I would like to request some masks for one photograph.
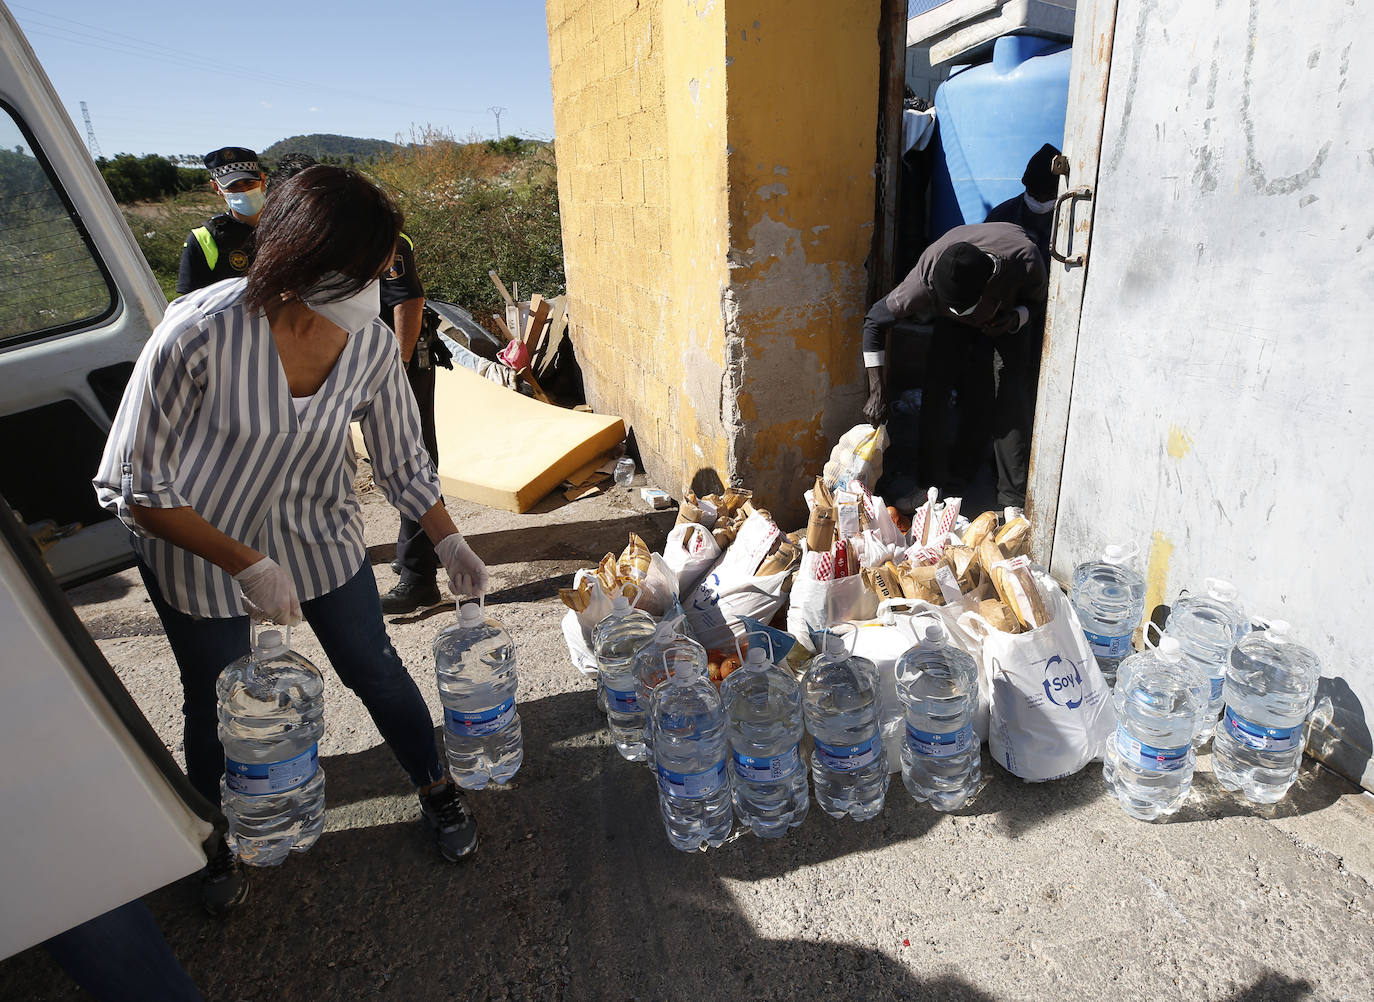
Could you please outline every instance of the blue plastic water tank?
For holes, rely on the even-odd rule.
[[[930,236],[932,240],[959,224],[983,222],[989,209],[1023,191],[1021,180],[1028,159],[1046,142],[1062,150],[1072,50],[1063,43],[1024,35],[1000,37],[995,43],[992,62],[954,69],[935,94],[935,105],[939,130],[932,171]]]

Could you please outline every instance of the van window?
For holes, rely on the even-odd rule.
[[[115,305],[114,290],[63,193],[54,183],[49,167],[38,154],[10,108],[0,103],[0,346],[36,335],[58,333],[110,314]]]

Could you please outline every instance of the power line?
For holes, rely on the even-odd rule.
[[[102,156],[102,152],[96,138],[86,102],[83,99],[80,104],[86,129],[86,135],[88,146],[88,150],[94,160]]]

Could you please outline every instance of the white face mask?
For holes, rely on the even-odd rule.
[[[375,279],[349,297],[331,302],[315,302],[312,294],[303,295],[302,300],[307,307],[350,334],[361,330],[380,315],[380,279]],[[326,276],[320,283],[321,287],[328,288],[339,280],[337,276]]]
[[[1023,195],[1024,201],[1027,207],[1032,213],[1039,214],[1044,214],[1049,212],[1053,209],[1057,199],[1051,199],[1047,201],[1039,201],[1032,198],[1028,193]]]
[[[243,192],[222,192],[223,196],[229,208],[234,212],[244,217],[251,218],[256,216],[261,212],[265,202],[265,187],[260,186]]]

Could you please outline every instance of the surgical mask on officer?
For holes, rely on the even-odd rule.
[[[262,211],[265,201],[265,186],[259,184],[254,187],[244,191],[221,191],[226,203],[231,210],[241,216],[250,218],[255,217]]]
[[[308,293],[300,297],[307,307],[350,334],[361,330],[380,315],[380,278],[374,278],[371,282],[347,298],[330,302],[317,302],[314,297],[323,293]],[[319,284],[318,289],[328,289],[346,279],[336,274],[326,274]]]

